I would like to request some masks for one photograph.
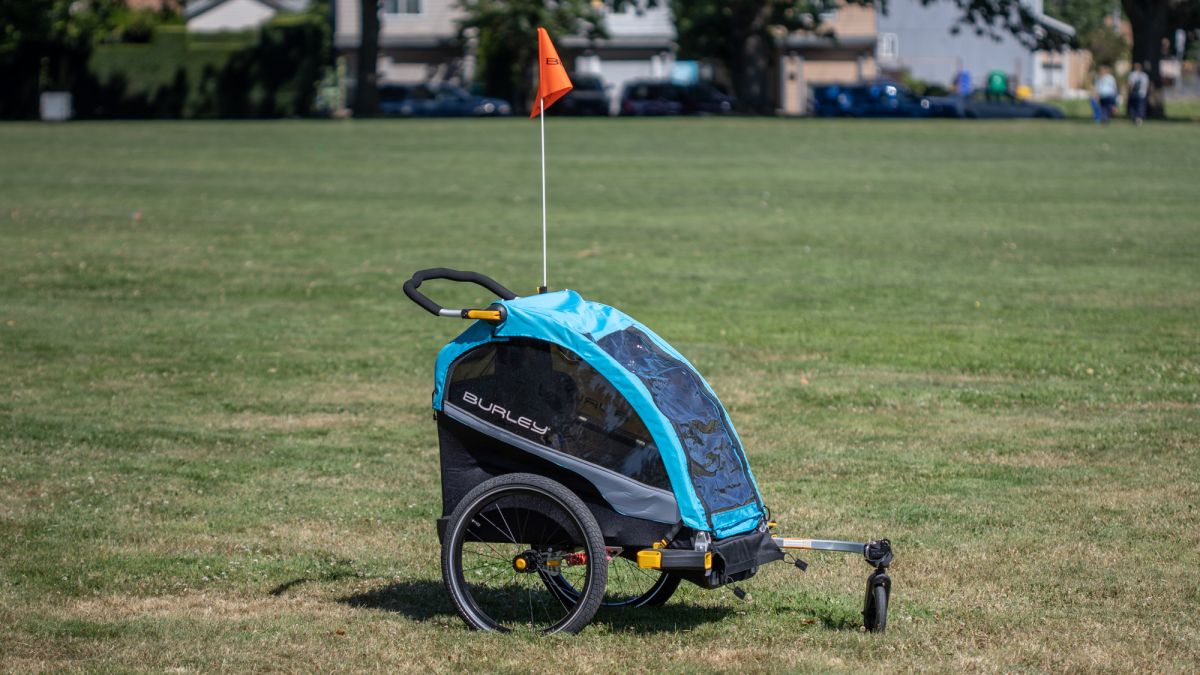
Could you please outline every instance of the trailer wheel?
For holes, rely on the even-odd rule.
[[[884,633],[886,629],[888,611],[889,589],[883,584],[872,584],[868,590],[866,602],[864,609],[864,625],[868,632]]]
[[[593,618],[604,596],[608,569],[602,533],[590,511],[571,491],[551,479],[531,474],[507,474],[484,482],[467,494],[449,517],[442,548],[443,579],[456,609],[468,626],[480,630],[506,632],[513,631],[577,633]],[[573,598],[555,590],[554,577],[560,577],[574,589],[581,589]]]

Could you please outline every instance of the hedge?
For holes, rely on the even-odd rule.
[[[329,31],[323,17],[313,12],[279,16],[253,32],[213,34],[189,34],[182,26],[159,26],[148,44],[99,44],[93,51],[88,64],[89,77],[74,88],[76,115],[87,118],[187,118],[308,116],[312,113],[317,85],[329,58]]]

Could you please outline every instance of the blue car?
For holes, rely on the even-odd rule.
[[[446,84],[439,85],[419,84],[412,85],[391,84],[379,86],[379,110],[382,115],[409,117],[459,117],[504,116],[513,114],[509,103],[500,99],[472,95],[462,88]]]
[[[915,96],[909,89],[898,83],[887,81],[880,81],[875,83],[818,85],[813,88],[812,106],[814,115],[828,117],[928,117],[936,114],[936,108],[929,98]]]

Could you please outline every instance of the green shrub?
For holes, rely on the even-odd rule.
[[[91,77],[75,88],[77,114],[82,117],[105,118],[183,118],[307,116],[311,114],[317,86],[329,56],[329,32],[322,15],[314,12],[277,17],[256,31],[215,34],[188,34],[183,26],[160,25],[154,28],[152,40],[144,44],[99,44],[92,53],[88,69]]]

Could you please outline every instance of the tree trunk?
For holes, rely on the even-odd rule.
[[[1165,103],[1163,97],[1163,84],[1161,71],[1162,47],[1162,40],[1168,36],[1169,0],[1122,0],[1123,7],[1131,25],[1133,41],[1131,52],[1131,62],[1141,62],[1151,82],[1150,90],[1147,99],[1147,117],[1154,119],[1165,119]]]
[[[774,43],[769,34],[771,11],[770,2],[756,5],[752,3],[745,7],[746,12],[740,15],[735,13],[733,23],[737,26],[730,32],[735,46],[734,57],[735,63],[730,64],[739,106],[745,111],[760,114],[771,114],[768,79],[771,71],[771,60],[774,50]]]
[[[737,62],[733,71],[736,75],[735,81],[737,97],[741,107],[748,112],[759,114],[771,113],[768,89],[768,78],[771,47],[770,42],[762,34],[752,34],[741,42],[741,46],[737,53]]]
[[[379,0],[360,0],[361,34],[356,66],[356,92],[353,110],[355,117],[370,117],[375,115],[378,109],[377,70],[380,22],[379,17]]]

